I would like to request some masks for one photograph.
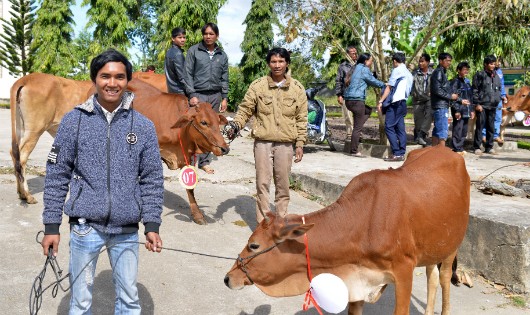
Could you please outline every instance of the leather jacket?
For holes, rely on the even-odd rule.
[[[431,106],[433,109],[448,108],[450,107],[451,98],[452,94],[452,90],[446,75],[446,69],[439,65],[433,72],[431,76],[430,93],[431,91]]]

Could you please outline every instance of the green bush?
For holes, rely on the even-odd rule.
[[[240,68],[236,66],[229,66],[229,82],[228,105],[228,110],[233,112],[237,110],[237,106],[243,99],[248,87],[244,82],[243,76],[242,72]]]

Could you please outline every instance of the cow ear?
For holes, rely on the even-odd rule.
[[[191,108],[188,112],[178,118],[176,122],[171,128],[181,128],[183,127],[191,121],[196,115],[197,114],[195,110],[191,110]]]
[[[314,223],[310,223],[312,224],[298,224],[288,225],[284,227],[282,227],[279,233],[275,238],[275,243],[278,243],[277,244],[289,239],[295,239],[301,236],[307,232],[309,230],[314,227]]]
[[[224,115],[220,114],[219,113],[220,125],[227,125],[228,123],[228,121]]]

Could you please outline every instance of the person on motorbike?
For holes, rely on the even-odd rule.
[[[366,91],[369,85],[370,86],[381,88],[385,87],[385,83],[375,78],[370,69],[373,62],[372,56],[368,53],[362,53],[359,57],[355,66],[350,72],[346,79],[345,83],[347,87],[344,94],[345,105],[353,114],[353,129],[351,137],[351,150],[350,154],[355,157],[366,157],[358,151],[359,140],[362,128],[370,116],[372,111],[371,107],[365,104],[366,96]]]

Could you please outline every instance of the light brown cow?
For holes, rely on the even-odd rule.
[[[141,81],[134,79],[128,83],[128,89],[134,92],[136,96],[133,103],[133,108],[154,122],[156,128],[162,159],[170,169],[176,169],[186,165],[186,160],[191,162],[191,155],[206,152],[212,152],[217,155],[225,154],[230,150],[220,132],[219,125],[228,123],[223,115],[216,114],[208,103],[202,103],[195,107],[188,109],[188,102],[185,96],[163,93],[152,86]],[[92,93],[93,84],[89,81],[78,82],[45,74],[35,73],[19,79],[13,86],[11,90],[12,140],[11,154],[13,159],[17,181],[17,189],[20,198],[25,200],[29,203],[36,203],[35,198],[29,193],[25,175],[26,163],[39,138],[45,131],[49,131],[51,135],[55,135],[62,116],[76,105],[85,101],[88,95]],[[193,190],[187,190],[193,220],[199,224],[207,224],[197,205]],[[178,137],[179,133],[182,145]]]
[[[305,225],[300,215],[289,215],[283,218],[270,215],[267,220],[263,220],[251,236],[236,262],[225,278],[225,284],[232,289],[240,289],[247,285],[254,284],[267,295],[278,297],[300,295],[309,290],[309,284],[304,241],[302,235],[307,232],[312,274],[331,273],[341,278],[349,289],[349,314],[361,314],[364,302],[376,303],[387,284],[395,283],[395,314],[405,315],[409,313],[414,267],[427,265],[428,287],[426,314],[433,314],[437,286],[441,282],[443,299],[443,314],[449,314],[449,296],[452,263],[467,228],[470,202],[470,180],[463,158],[445,147],[437,146],[411,152],[403,165],[396,169],[370,171],[353,178],[336,202],[323,209],[305,215]],[[436,267],[441,262],[440,273]],[[423,187],[419,191],[412,187]]]
[[[149,72],[134,72],[132,77],[136,79],[138,79],[149,84],[153,86],[159,90],[166,93],[168,92],[167,87],[165,75]]]

